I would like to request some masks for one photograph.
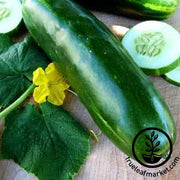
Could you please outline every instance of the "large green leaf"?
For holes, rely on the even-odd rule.
[[[41,180],[67,180],[72,179],[75,174],[80,168],[89,152],[89,136],[87,132],[81,127],[79,123],[72,118],[66,111],[59,107],[47,103],[40,105],[40,113],[35,106],[27,104],[24,108],[14,111],[6,117],[5,125],[5,129],[3,133],[2,141],[1,158],[6,159],[13,159],[17,163],[23,168],[29,172],[33,173]]]
[[[31,84],[30,79],[31,81],[33,71],[39,67],[41,67],[45,68],[47,65],[47,58],[44,54],[37,46],[34,42],[31,37],[28,37],[24,39],[24,41],[19,43],[13,44],[12,43],[8,37],[3,35],[0,35],[0,109],[8,105],[18,98]]]
[[[3,34],[1,34],[0,37],[0,54],[4,51],[6,51],[12,44],[11,39],[7,36]]]

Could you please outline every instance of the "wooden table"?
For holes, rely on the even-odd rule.
[[[103,135],[101,135],[98,143],[92,140],[91,153],[87,160],[85,164],[81,169],[79,173],[75,178],[75,180],[140,180],[144,179],[159,180],[180,180],[180,175],[178,174],[180,171],[180,160],[177,164],[173,170],[166,175],[158,178],[150,178],[141,176],[136,173],[130,168],[125,160],[127,156],[118,149]],[[175,157],[180,157],[180,88],[174,86],[168,83],[160,77],[150,77],[159,91],[161,92],[169,106],[176,122],[177,132],[177,139],[171,159],[162,167],[155,169],[148,169],[139,165],[137,162],[133,161],[133,163],[141,168],[141,169],[153,172],[155,172],[168,166],[171,164]],[[77,120],[81,122],[84,126],[94,130],[95,132],[99,132],[99,130],[84,107],[83,106],[78,99],[78,98],[71,94],[68,94],[64,105],[66,109],[72,113]],[[0,180],[33,180],[37,179],[31,174],[28,174],[24,171],[17,165],[10,161],[0,161]],[[133,20],[128,18],[106,14],[104,13],[94,12],[95,15],[101,20],[110,28],[113,24],[118,25],[129,27],[141,21],[138,20]],[[175,14],[169,19],[165,21],[172,25],[180,32],[180,5]]]

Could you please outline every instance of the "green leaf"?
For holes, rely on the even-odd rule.
[[[0,43],[0,53],[1,51],[0,58],[0,109],[3,108],[11,103],[17,99],[21,94],[25,92],[25,91],[31,84],[30,80],[32,79],[32,75],[33,71],[37,69],[39,67],[45,68],[47,65],[47,58],[44,54],[37,46],[34,42],[31,37],[29,37],[25,38],[23,42],[12,44],[8,41],[8,37],[6,36],[0,36],[0,40],[4,40]],[[2,43],[6,41],[6,42],[3,47]]]
[[[0,54],[7,50],[12,44],[11,39],[6,35],[1,34],[0,37]]]
[[[66,111],[59,107],[52,105],[49,103],[45,103],[40,106],[41,114],[36,107],[28,104],[24,108],[18,109],[10,114],[6,118],[5,125],[5,129],[3,133],[2,140],[1,159],[13,159],[17,163],[23,168],[29,172],[33,173],[41,180],[69,180],[73,178],[80,168],[80,167],[84,162],[86,157],[89,153],[89,136],[87,132],[82,128],[80,124],[71,117]]]

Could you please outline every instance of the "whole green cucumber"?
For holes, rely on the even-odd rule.
[[[133,157],[132,150],[132,143],[137,133],[145,128],[154,127],[159,128],[167,133],[174,144],[176,135],[175,125],[170,112],[166,104],[161,96],[150,81],[133,61],[121,44],[118,38],[114,36],[106,26],[98,20],[89,12],[69,0],[23,0],[23,17],[26,25],[34,39],[39,44],[49,57],[57,66],[60,71],[65,77],[89,112],[96,123],[105,135],[126,154]],[[160,151],[164,156],[169,150],[169,145],[167,140],[162,136],[158,136],[161,138]],[[145,142],[141,142],[137,150],[140,154]]]
[[[165,19],[169,17],[174,13],[178,6],[179,2],[179,0],[74,0],[77,2],[82,5],[91,9],[104,11],[117,14],[121,14],[135,18],[148,19]]]

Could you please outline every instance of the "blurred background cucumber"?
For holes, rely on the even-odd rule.
[[[175,11],[179,3],[179,0],[110,0],[74,0],[77,2],[82,5],[91,9],[104,11],[117,14],[122,14],[126,16],[135,17],[133,18],[150,19],[165,19],[171,16]]]

